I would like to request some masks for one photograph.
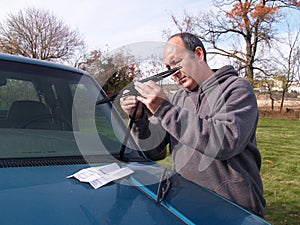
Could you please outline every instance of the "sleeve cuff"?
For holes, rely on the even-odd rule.
[[[154,116],[159,118],[163,118],[166,114],[173,106],[168,100],[165,100],[156,110],[154,113]]]

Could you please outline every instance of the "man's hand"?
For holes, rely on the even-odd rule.
[[[128,116],[132,117],[136,106],[138,105],[140,107],[137,110],[135,117],[135,119],[141,118],[142,116],[143,111],[142,108],[142,104],[138,104],[137,105],[138,101],[136,97],[137,96],[130,96],[130,95],[120,98],[120,105],[122,109]],[[122,93],[124,94],[130,91],[126,90]]]
[[[135,83],[135,89],[139,92],[141,96],[137,96],[137,98],[136,99],[144,104],[150,111],[153,114],[160,105],[167,99],[168,99],[167,96],[162,89],[160,85],[157,84],[153,81],[149,81],[144,83],[136,82]]]

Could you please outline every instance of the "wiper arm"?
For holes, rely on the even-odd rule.
[[[124,157],[123,159],[125,152],[126,147],[130,134],[130,132],[132,128],[134,119],[136,116],[137,111],[139,107],[139,103],[140,104],[142,103],[138,101],[136,104],[136,106],[133,113],[132,118],[131,118],[126,132],[125,135],[124,139],[121,146],[121,150],[120,148],[118,159],[122,161],[124,161]]]
[[[121,148],[119,152],[119,160],[124,161],[124,156],[126,145],[127,144],[131,129],[133,125],[133,122],[135,118],[137,112],[138,106],[138,104],[142,104],[138,101],[136,104],[136,106],[131,119],[130,120],[127,131],[124,138]],[[124,88],[120,91],[113,94],[101,100],[96,103],[97,105],[100,104],[107,103],[107,102],[115,100],[118,96],[118,92],[119,93],[126,89],[131,88],[131,90],[127,93],[124,95],[119,96],[122,97],[126,95],[137,95],[138,93],[134,88],[132,82],[131,84]],[[171,75],[183,67],[179,66],[169,70],[162,72],[150,77],[144,79],[139,82],[144,82],[152,80],[156,82],[165,78]]]
[[[161,177],[157,191],[157,197],[156,202],[159,203],[164,199],[171,187],[170,174],[168,173],[168,169],[165,169]]]

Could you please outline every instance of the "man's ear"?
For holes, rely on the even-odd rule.
[[[197,57],[202,61],[204,61],[204,53],[202,48],[198,46],[197,46],[194,52]]]

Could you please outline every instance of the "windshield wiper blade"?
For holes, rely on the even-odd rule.
[[[96,105],[107,103],[126,96],[131,95],[136,95],[139,93],[134,89],[134,85],[135,84],[131,83],[119,91],[116,92],[108,96],[107,97],[96,102]],[[143,83],[151,80],[155,82],[159,81],[173,74],[177,71],[183,67],[179,66],[162,72],[154,75],[150,77],[145,78],[139,81],[139,82]],[[123,91],[125,90],[129,90],[130,91],[124,94]],[[119,94],[120,93],[122,94]]]

